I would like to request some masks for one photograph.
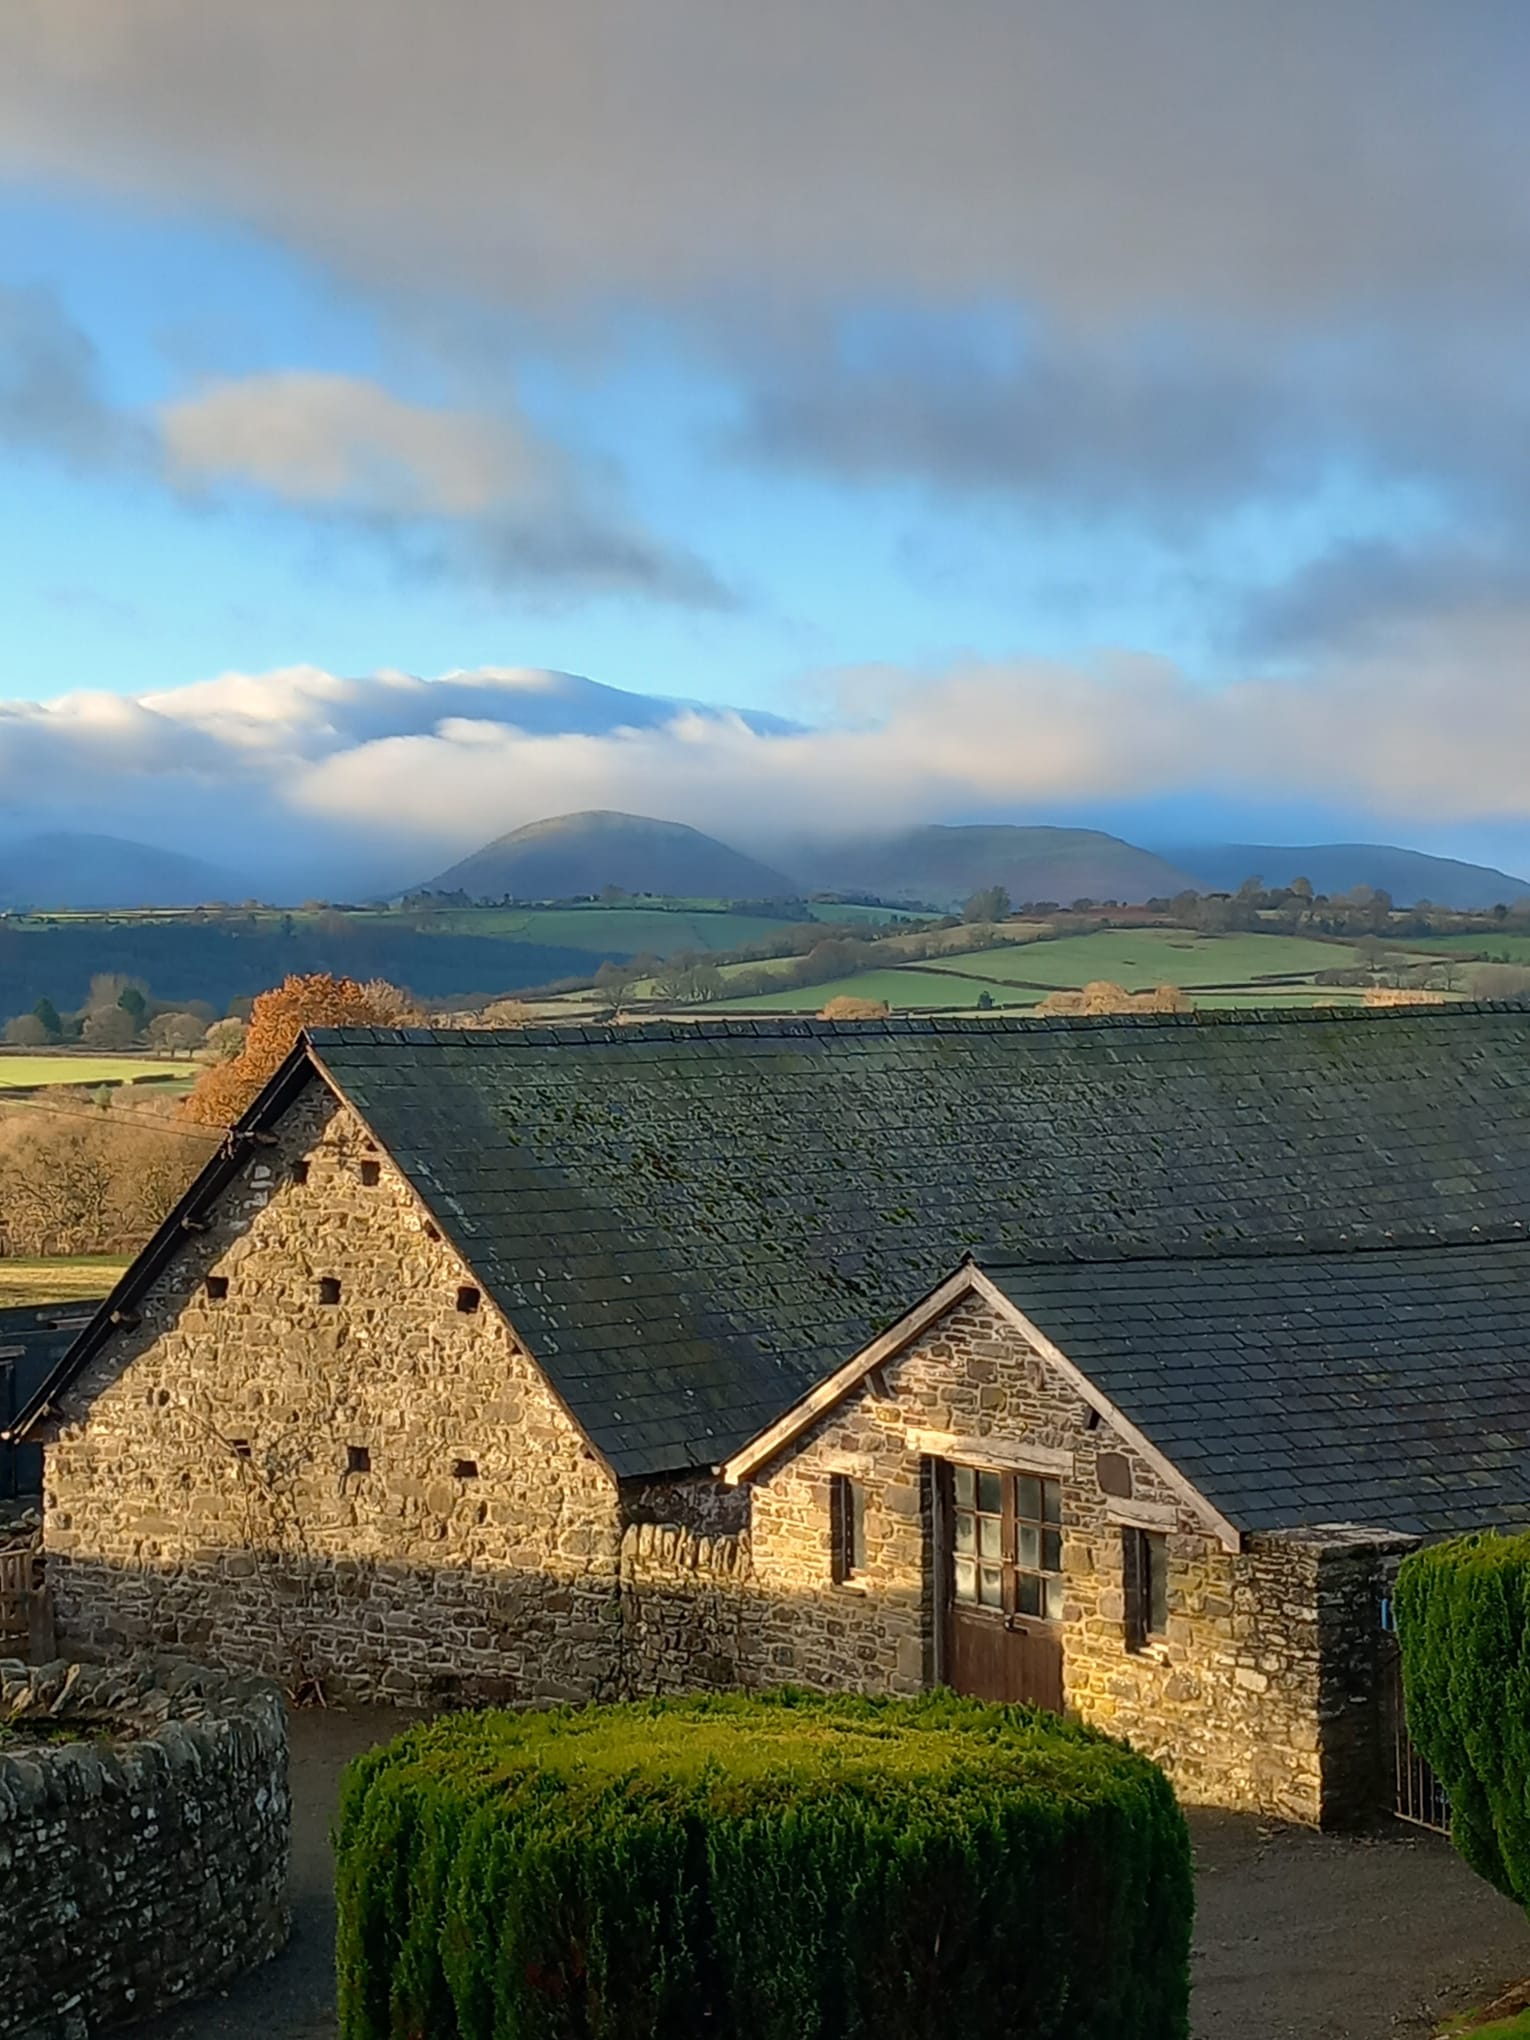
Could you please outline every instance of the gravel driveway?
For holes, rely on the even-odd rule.
[[[1444,2012],[1484,2000],[1508,1982],[1530,1975],[1530,1927],[1519,1912],[1477,1879],[1441,1840],[1396,1825],[1366,1839],[1335,1839],[1226,1814],[1194,1811],[1190,1817],[1199,1868],[1192,2031],[1197,2040],[1420,2040]],[[292,1722],[294,1934],[286,1952],[224,1994],[135,2029],[135,2040],[335,2040],[332,1969],[333,1907],[329,1832],[340,1769],[353,1754],[399,1731],[404,1719],[387,1711],[300,1712]]]

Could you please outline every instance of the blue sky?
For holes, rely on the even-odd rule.
[[[767,19],[684,0],[573,0],[553,15],[456,0],[428,20],[401,0],[326,9],[148,0],[126,16],[103,0],[23,1],[0,22],[0,703],[0,784],[13,820],[66,821],[107,771],[122,810],[175,836],[204,826],[183,775],[242,780],[250,749],[214,702],[128,744],[111,710],[55,712],[62,696],[166,697],[221,676],[548,667],[638,693],[778,711],[824,733],[861,814],[1165,819],[1168,832],[1383,835],[1530,858],[1524,711],[1530,521],[1530,226],[1514,197],[1530,164],[1514,89],[1530,36],[1512,5],[1353,0],[1343,9],[1080,0],[1078,6],[784,1]],[[575,743],[509,779],[504,826],[586,785],[628,807],[658,796],[710,816],[718,790],[615,743],[605,716],[598,773]],[[307,740],[272,763],[262,792],[302,828],[326,799]],[[434,832],[467,826],[454,791],[461,758],[423,703],[406,735],[433,742]],[[779,756],[750,756],[723,803],[758,835],[781,806]],[[944,701],[965,704],[971,758],[916,771]]]

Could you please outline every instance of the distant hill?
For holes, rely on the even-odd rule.
[[[976,890],[995,884],[1005,885],[1013,901],[1052,900],[1066,906],[1078,898],[1138,903],[1150,897],[1172,895],[1191,883],[1184,870],[1163,858],[1100,831],[1059,827],[998,825],[930,826],[912,829],[888,838],[821,847],[810,859],[816,889],[865,892],[892,901],[911,901],[956,908]]]
[[[36,834],[0,844],[0,907],[43,910],[189,906],[245,897],[250,889],[240,878],[199,860],[131,840],[96,834],[61,832]]]
[[[689,826],[611,811],[585,811],[528,824],[499,838],[426,883],[429,890],[466,893],[470,899],[556,900],[599,894],[604,887],[677,898],[778,899],[796,894],[801,888],[785,876]]]
[[[1268,886],[1284,885],[1300,875],[1309,879],[1316,891],[1328,894],[1347,892],[1360,884],[1387,891],[1399,906],[1423,901],[1465,912],[1530,897],[1530,882],[1491,868],[1394,846],[1361,843],[1294,846],[1232,844],[1173,847],[1160,853],[1194,874],[1202,889],[1233,891],[1250,876],[1261,876]]]

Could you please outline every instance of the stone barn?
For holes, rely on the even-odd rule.
[[[766,1681],[907,1691],[932,1682],[1075,1709],[1159,1756],[1191,1796],[1315,1821],[1348,1817],[1375,1797],[1381,1740],[1382,1600],[1397,1554],[1420,1535],[1529,1518],[1530,1012],[1478,1007],[1346,1014],[679,1024],[504,1032],[321,1030],[306,1038],[11,1428],[45,1447],[45,1548],[59,1636],[81,1654],[149,1642],[360,1699],[549,1701]]]

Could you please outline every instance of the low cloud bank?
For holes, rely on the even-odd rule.
[[[1380,652],[1296,681],[1257,680],[1208,691],[1163,660],[1124,656],[1085,667],[1030,661],[974,663],[930,674],[885,666],[826,676],[828,715],[814,727],[627,692],[569,674],[500,668],[425,679],[389,671],[352,679],[307,667],[233,675],[138,698],[102,693],[0,704],[0,801],[12,836],[37,828],[84,828],[140,837],[245,872],[267,892],[381,890],[416,881],[486,839],[527,821],[580,808],[611,807],[685,821],[759,851],[827,831],[883,832],[911,822],[985,819],[1089,821],[1155,811],[1180,838],[1223,831],[1229,813],[1264,835],[1364,834],[1513,863],[1530,861],[1530,690],[1524,683],[1527,618],[1510,612],[1475,621],[1469,637],[1416,635],[1403,659]]]

